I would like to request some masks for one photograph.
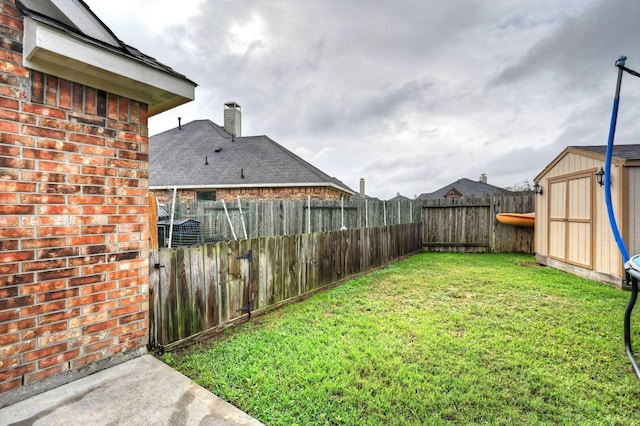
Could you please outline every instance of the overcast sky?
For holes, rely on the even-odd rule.
[[[622,53],[628,56],[627,66],[640,71],[640,2],[628,0],[377,0],[359,1],[329,0],[180,0],[84,0],[122,41],[165,63],[197,83],[196,100],[150,119],[150,135],[175,127],[179,115],[184,123],[203,118],[222,124],[224,102],[235,100],[242,106],[243,135],[266,135],[357,191],[361,177],[366,179],[366,194],[387,200],[399,193],[409,197],[433,191],[462,177],[478,180],[480,173],[487,173],[489,183],[505,188],[533,178],[568,145],[606,145],[617,73],[614,63]],[[616,144],[640,143],[640,80],[627,74],[623,83]]]

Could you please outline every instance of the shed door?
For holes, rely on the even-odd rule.
[[[592,174],[581,174],[563,178],[550,182],[549,209],[549,224],[548,251],[550,256],[568,263],[574,264],[592,269],[592,251],[591,247],[592,231]]]

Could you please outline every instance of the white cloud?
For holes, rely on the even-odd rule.
[[[224,101],[235,100],[243,106],[243,134],[265,134],[356,190],[360,177],[366,178],[369,195],[390,199],[398,192],[409,196],[432,191],[461,177],[476,179],[480,173],[488,173],[490,183],[505,187],[532,178],[567,145],[606,143],[616,70],[613,64],[621,52],[630,55],[628,66],[640,68],[640,59],[632,55],[640,50],[640,4],[621,0],[520,1],[508,0],[498,2],[414,0],[355,2],[336,0],[293,2],[284,0],[229,2],[154,2],[152,9],[142,0],[129,0],[114,8],[115,1],[87,0],[92,9],[124,40],[199,83],[196,101],[150,119],[151,134],[175,127],[179,115],[184,122],[206,117],[220,123]],[[618,132],[620,142],[637,142],[640,125],[636,117],[640,106],[640,82],[625,82]]]
[[[178,2],[171,0],[154,0],[153,2],[140,0],[85,0],[95,14],[104,22],[126,43],[136,46],[136,41],[147,36],[157,37],[161,35],[170,27],[175,26],[177,22],[183,22],[197,14],[205,0],[182,0]]]
[[[260,16],[254,13],[250,17],[248,21],[244,22],[235,22],[229,27],[227,37],[227,47],[231,53],[240,56],[252,53],[265,47],[265,38],[263,21]]]

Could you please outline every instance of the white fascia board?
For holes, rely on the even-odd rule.
[[[137,61],[85,42],[71,35],[34,20],[25,16],[23,63],[25,67],[51,74],[83,84],[131,98],[149,104],[149,114],[150,116],[195,99],[195,85],[191,82],[161,71]]]
[[[295,187],[330,187],[353,196],[354,192],[332,183],[274,183],[272,184],[236,184],[204,185],[153,185],[149,186],[149,190],[172,190],[177,187],[178,189],[203,190],[226,189],[251,188],[272,188]]]

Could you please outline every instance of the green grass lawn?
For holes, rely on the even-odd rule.
[[[162,360],[203,386],[268,425],[339,425],[521,424],[627,425],[640,424],[640,381],[635,377],[624,349],[622,319],[629,293],[535,264],[530,255],[475,255],[422,253],[298,303],[256,319],[207,342],[181,352],[165,354]],[[633,313],[634,345],[640,349],[640,315]]]

